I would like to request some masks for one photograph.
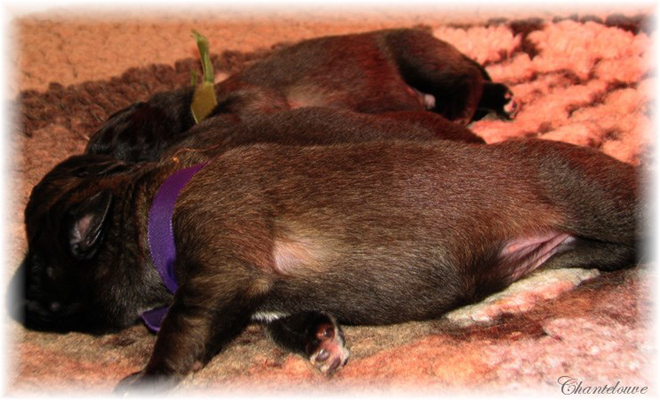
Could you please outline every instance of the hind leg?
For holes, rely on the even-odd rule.
[[[434,106],[432,110],[439,113],[450,120],[464,125],[470,122],[477,109],[482,93],[483,82],[489,80],[482,73],[479,65],[466,57],[453,46],[434,37],[429,32],[410,30],[391,32],[386,38],[387,44],[402,77],[407,84],[424,95],[431,95],[434,99]]]
[[[543,269],[575,268],[598,269],[604,271],[613,271],[634,266],[637,262],[637,253],[635,247],[629,245],[614,243],[608,243],[595,240],[580,238],[574,238],[573,240],[565,244],[566,248],[562,250],[543,265]]]
[[[504,262],[497,267],[514,282],[503,290],[487,297],[478,303],[463,307],[447,314],[446,318],[455,323],[465,326],[476,322],[483,323],[493,322],[505,314],[515,314],[529,311],[540,303],[555,298],[573,289],[584,281],[599,276],[599,270],[608,271],[634,266],[636,257],[635,249],[625,245],[613,243],[607,243],[569,236],[564,234],[524,238],[512,241],[503,249],[502,253]],[[518,278],[537,268],[534,273],[519,280]]]
[[[483,87],[481,78],[475,74],[466,73],[449,78],[445,77],[443,79],[451,79],[451,83],[442,87],[431,85],[427,87],[435,97],[435,106],[432,110],[459,124],[467,125],[473,120],[478,108],[479,101],[482,96]],[[421,88],[423,92],[427,88]]]
[[[517,103],[512,100],[512,93],[504,84],[493,83],[489,75],[481,65],[466,56],[451,45],[435,38],[430,33],[419,31],[399,31],[390,34],[386,39],[401,74],[405,82],[419,92],[425,99],[429,94],[434,100],[427,103],[434,105],[431,109],[452,121],[466,125],[471,121],[480,119],[490,112],[495,112],[501,119],[510,119],[518,109]]]
[[[427,109],[437,113],[455,123],[462,125],[467,125],[473,120],[478,109],[483,89],[483,79],[478,69],[474,68],[471,63],[452,67],[442,66],[435,63],[421,63],[412,67],[401,70],[404,74],[404,80],[420,94],[425,99],[429,97],[433,100],[427,102]]]
[[[281,347],[287,350],[304,356],[320,371],[327,374],[334,373],[348,361],[349,351],[345,348],[344,336],[341,328],[332,317],[324,313],[316,312],[303,312],[269,322],[266,326],[269,336]]]

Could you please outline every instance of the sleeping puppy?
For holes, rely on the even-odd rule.
[[[109,145],[99,153],[99,147],[87,146],[86,154],[107,154],[119,160],[129,163],[171,156],[182,149],[210,149],[209,153],[216,154],[234,147],[258,143],[276,143],[286,145],[325,145],[343,143],[355,143],[386,139],[423,141],[444,140],[453,140],[471,143],[486,143],[483,139],[467,128],[449,121],[440,115],[423,111],[406,111],[390,112],[377,115],[361,114],[346,110],[337,110],[315,107],[308,107],[276,113],[256,115],[243,121],[238,120],[232,115],[218,115],[204,120],[178,136],[169,138],[137,134],[133,137],[140,140],[129,144],[119,141],[112,143],[115,147],[111,149]]]
[[[492,82],[485,69],[449,44],[434,38],[430,32],[413,29],[399,29],[313,39],[279,50],[216,85],[219,104],[211,115],[230,114],[225,122],[246,120],[256,115],[312,106],[351,110],[362,113],[378,114],[395,111],[432,111],[454,122],[464,125],[491,112],[506,120],[514,110],[511,91],[504,85]],[[172,141],[180,141],[194,124],[190,109],[193,88],[183,88],[175,91],[156,94],[148,101],[134,104],[112,115],[100,129],[92,135],[86,153],[106,154],[128,162],[156,161]]]
[[[116,390],[123,392],[155,387],[166,390],[206,363],[255,319],[265,321],[272,336],[283,346],[306,355],[321,370],[330,372],[342,367],[348,356],[338,324],[386,324],[437,318],[452,309],[479,300],[538,268],[583,267],[608,271],[631,266],[636,263],[637,222],[641,220],[636,168],[596,151],[557,142],[530,140],[504,142],[488,146],[450,141],[425,142],[381,141],[323,146],[288,146],[269,144],[238,147],[211,157],[202,152],[180,152],[175,160],[129,165],[100,154],[75,156],[59,164],[33,189],[25,213],[29,249],[16,277],[22,277],[25,291],[19,302],[26,326],[49,330],[116,330],[134,324],[140,316],[160,330],[151,358],[143,370],[126,378]]]
[[[231,115],[218,116],[204,120],[187,131],[179,141],[171,141],[159,147],[159,151],[150,153],[162,157],[171,157],[182,151],[202,151],[211,156],[219,154],[232,148],[259,143],[273,143],[285,145],[300,146],[327,145],[345,143],[357,143],[381,140],[431,141],[452,140],[470,143],[486,143],[483,139],[465,127],[451,122],[436,114],[422,111],[406,111],[392,112],[375,115],[361,114],[345,110],[336,110],[314,107],[307,107],[270,114],[257,115],[245,121],[235,121]],[[118,159],[134,158],[136,153]],[[120,152],[123,146],[119,146],[116,154]],[[133,150],[142,151],[143,148]]]
[[[315,146],[345,143],[358,143],[389,139],[413,141],[434,141],[448,139],[472,143],[485,143],[482,139],[464,127],[450,122],[438,114],[420,111],[404,111],[384,113],[377,116],[345,111],[311,107],[276,113],[259,115],[243,122],[234,120],[233,116],[227,115],[206,119],[192,128],[177,142],[172,142],[158,149],[167,158],[178,158],[180,154],[193,152],[202,157],[214,157],[232,148],[259,143],[269,143],[292,146]],[[312,360],[321,371],[332,373],[347,360],[348,352],[343,346],[343,333],[332,316],[318,312],[307,312],[274,321],[272,315],[260,314],[258,319],[266,323],[268,333],[280,346],[303,355]],[[45,317],[38,303],[27,301],[28,318],[23,321],[28,328],[51,331],[86,330],[95,330],[95,323],[80,317],[67,321],[61,317],[67,313],[58,314],[53,320]],[[102,162],[100,164],[81,158],[70,171],[69,176],[103,176],[127,168],[126,165]],[[32,225],[32,231],[46,231],[50,222],[44,218]],[[39,278],[28,278],[35,290],[41,292]],[[15,279],[21,279],[26,272],[24,266]],[[124,158],[132,159],[136,154],[123,154]],[[292,329],[302,334],[291,336]],[[32,265],[39,271],[38,262]],[[19,285],[18,280],[13,286]],[[31,277],[36,277],[28,271]],[[317,337],[321,331],[322,337]]]
[[[335,110],[313,107],[307,107],[278,113],[258,115],[246,121],[235,121],[232,116],[218,116],[204,120],[189,130],[187,135],[182,136],[180,141],[173,141],[166,146],[159,147],[159,155],[169,159],[178,160],[179,156],[193,153],[198,157],[213,158],[233,148],[250,145],[267,143],[291,146],[316,146],[349,143],[359,143],[383,140],[428,141],[437,141],[448,139],[472,143],[486,143],[467,128],[453,123],[434,113],[409,111],[385,113],[378,116],[357,113],[344,110]],[[81,157],[69,174],[75,176],[102,176],[115,171],[129,168],[128,163],[106,163],[105,158],[98,166],[95,162],[84,163]],[[43,325],[37,320],[28,318],[25,322],[27,327],[32,329],[63,330],[79,329],[86,330],[89,325],[82,320],[80,326],[65,323],[60,328],[57,323]],[[32,224],[33,231],[47,231],[50,221],[42,219],[39,223]],[[49,199],[43,198],[33,204],[48,204]],[[135,154],[116,153],[131,159]],[[54,215],[60,212],[55,208]]]

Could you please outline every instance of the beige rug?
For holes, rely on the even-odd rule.
[[[432,28],[434,33],[486,66],[493,79],[510,85],[523,108],[514,122],[485,120],[473,124],[472,129],[490,142],[525,136],[565,141],[596,148],[626,162],[645,165],[651,162],[649,149],[654,80],[650,51],[656,34],[648,20],[652,12],[643,8],[528,10],[474,8],[454,13],[430,5],[428,10],[337,11],[309,9],[298,13],[278,8],[253,13],[246,11],[151,16],[143,10],[132,10],[138,16],[121,19],[106,12],[91,18],[89,9],[74,17],[57,10],[15,21],[9,38],[16,44],[12,58],[16,70],[9,89],[18,122],[8,143],[14,155],[10,183],[15,202],[11,207],[8,232],[6,277],[10,276],[22,257],[25,245],[21,215],[31,188],[56,162],[83,149],[87,138],[112,111],[161,91],[189,83],[190,68],[197,68],[196,50],[188,31],[194,27],[209,37],[218,79],[267,54],[275,44],[289,43],[315,36],[421,24]],[[436,395],[452,393],[520,393],[526,391],[560,395],[559,378],[569,375],[586,385],[650,386],[657,394],[649,367],[656,354],[651,339],[649,275],[644,268],[599,276],[572,290],[520,313],[504,316],[495,325],[459,327],[446,319],[384,327],[347,327],[345,331],[352,356],[345,369],[329,379],[314,372],[300,357],[284,353],[266,339],[260,327],[254,325],[204,369],[185,381],[178,391],[251,394],[290,391],[329,393],[407,393],[419,391]],[[141,324],[119,333],[97,337],[73,332],[67,335],[29,332],[11,320],[6,327],[12,341],[7,362],[8,394],[80,392],[109,393],[120,378],[144,366],[155,339]]]

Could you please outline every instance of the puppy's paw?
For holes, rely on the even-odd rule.
[[[144,395],[162,393],[170,390],[175,387],[179,380],[171,376],[163,375],[148,375],[143,371],[139,371],[128,376],[121,380],[115,389],[114,394],[125,397],[136,395]]]
[[[344,366],[348,360],[350,352],[346,349],[342,331],[338,325],[328,324],[322,324],[317,327],[313,344],[308,350],[309,358],[310,362],[320,371],[325,374],[329,375],[334,373]]]
[[[506,119],[513,119],[518,113],[522,107],[522,105],[520,102],[513,94],[509,89],[504,95],[505,103],[503,109],[503,113]]]

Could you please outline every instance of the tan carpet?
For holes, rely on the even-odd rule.
[[[10,181],[16,202],[10,214],[7,277],[12,273],[26,248],[21,217],[30,188],[58,161],[83,149],[87,137],[111,112],[154,93],[188,83],[196,49],[188,31],[194,27],[209,37],[219,78],[268,53],[272,45],[320,35],[362,31],[387,27],[424,25],[486,66],[493,79],[509,84],[524,107],[514,122],[480,121],[471,127],[490,142],[525,136],[566,141],[599,149],[624,161],[648,165],[653,81],[650,51],[655,34],[645,22],[652,12],[643,8],[528,10],[474,8],[454,13],[430,6],[426,9],[387,11],[308,10],[298,13],[283,9],[263,10],[257,17],[246,11],[146,16],[144,10],[132,10],[137,16],[121,18],[104,13],[90,18],[90,9],[72,17],[59,10],[17,20],[10,34],[14,47],[15,80],[10,85],[18,122],[9,143],[14,156]],[[649,335],[651,330],[648,272],[642,269],[603,275],[522,313],[504,316],[495,325],[459,327],[447,320],[382,327],[348,327],[345,331],[352,356],[346,367],[331,379],[316,374],[301,358],[284,353],[267,340],[259,327],[254,325],[204,369],[185,381],[179,390],[253,393],[283,390],[340,393],[429,391],[434,394],[461,393],[519,393],[527,391],[560,395],[559,378],[566,375],[584,381],[583,386],[604,385],[654,385],[649,367],[656,354]],[[7,362],[10,394],[53,393],[70,390],[108,393],[120,378],[144,366],[155,338],[139,325],[123,332],[99,337],[74,333],[65,335],[30,332],[9,321],[8,332],[13,341]]]

